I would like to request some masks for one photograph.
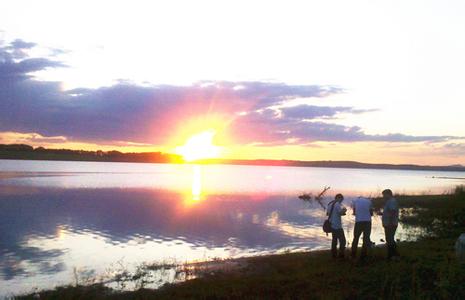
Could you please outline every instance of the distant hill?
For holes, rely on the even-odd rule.
[[[125,162],[156,163],[186,163],[180,155],[158,152],[129,153],[125,153],[117,151],[92,151],[61,149],[48,149],[41,147],[33,148],[32,146],[21,144],[9,144],[11,145],[0,144],[0,159],[52,160],[79,161]],[[284,166],[307,167],[346,168],[375,169],[425,170],[440,171],[458,171],[465,172],[465,166],[460,165],[440,166],[427,166],[408,164],[378,164],[364,163],[353,161],[305,161],[283,160],[270,160],[266,159],[250,160],[224,159],[202,159],[190,163],[205,164],[255,165],[262,166]]]
[[[281,166],[310,167],[340,168],[378,169],[389,169],[412,170],[422,170],[445,171],[456,171],[465,172],[465,167],[461,165],[445,166],[429,166],[409,164],[382,164],[364,163],[353,161],[305,161],[283,160],[266,160],[266,159],[250,160],[215,159],[206,159],[197,161],[197,163],[212,164],[224,164],[247,165]]]
[[[449,165],[449,167],[454,167],[465,168],[465,166],[460,164],[455,164],[453,165]]]

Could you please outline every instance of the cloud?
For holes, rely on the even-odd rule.
[[[10,59],[22,59],[28,56],[28,50],[36,46],[36,43],[26,42],[20,39],[16,39],[7,46],[4,49],[6,53]],[[0,61],[1,59],[1,53],[0,55]]]
[[[281,108],[280,110],[285,118],[296,119],[306,119],[325,118],[329,118],[341,113],[347,113],[356,114],[375,111],[377,110],[372,109],[365,110],[359,109],[355,109],[352,107],[348,107],[334,106],[336,107],[309,105],[303,104],[294,106]]]
[[[291,110],[291,114],[286,107],[286,112],[280,115],[277,111],[272,112],[268,111],[256,112],[243,116],[235,121],[238,123],[232,127],[237,132],[231,133],[242,143],[257,143],[265,146],[289,144],[289,140],[294,144],[306,144],[320,141],[349,142],[366,142],[370,141],[379,142],[440,142],[455,138],[451,136],[414,136],[397,133],[393,134],[379,135],[366,134],[363,129],[357,126],[347,126],[331,123],[319,121],[311,121],[311,119],[317,119],[326,116],[333,116],[338,113],[343,112],[351,112],[350,108],[337,108],[317,107],[308,107],[302,114],[297,110]]]
[[[0,136],[0,142],[6,144],[18,143],[31,144],[43,143],[44,144],[63,143],[67,141],[66,137],[62,136],[46,137],[39,134],[30,132],[30,133],[5,132],[4,132],[2,132]]]
[[[44,70],[48,68],[62,67],[66,66],[59,62],[52,61],[45,58],[31,58],[29,59],[25,59],[17,63],[15,62],[7,62],[0,65],[0,77],[6,78],[10,77],[11,78],[15,77],[20,78],[27,78],[29,73]]]
[[[65,64],[60,62],[41,57],[37,58],[28,58],[28,54],[23,50],[30,49],[36,45],[33,43],[28,43],[21,40],[16,40],[4,47],[0,47],[0,80],[1,80],[0,84],[5,84],[5,80],[8,80],[6,83],[11,84],[15,82],[8,81],[11,79],[23,79],[31,77],[30,73],[47,69],[48,68],[65,67]]]
[[[442,145],[441,150],[441,151],[449,155],[456,156],[458,156],[465,155],[465,143],[449,143]]]
[[[38,44],[31,42],[27,42],[20,39],[17,39],[10,43],[9,49],[16,49],[14,50],[23,49],[30,49],[36,46]]]
[[[193,118],[202,120],[214,115],[229,123],[222,134],[230,136],[233,143],[270,145],[295,144],[306,144],[318,141],[334,141],[343,142],[366,141],[409,142],[427,141],[432,142],[448,140],[449,136],[414,136],[397,133],[382,135],[367,135],[361,127],[340,125],[320,120],[328,121],[337,116],[364,113],[374,111],[345,106],[335,106],[301,105],[289,107],[290,100],[314,98],[323,100],[330,95],[345,93],[341,87],[318,85],[294,85],[276,82],[246,81],[237,82],[223,81],[205,81],[187,86],[163,85],[140,85],[127,81],[120,81],[111,86],[93,89],[85,88],[63,91],[59,82],[39,81],[31,73],[49,68],[65,67],[64,63],[46,58],[19,57],[14,51],[32,49],[36,44],[17,40],[0,49],[0,132],[37,133],[39,138],[62,137],[69,141],[82,141],[104,144],[139,143],[144,144],[163,145],[182,127]]]

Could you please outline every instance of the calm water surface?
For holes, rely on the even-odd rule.
[[[270,253],[329,248],[330,239],[322,233],[321,226],[324,219],[324,211],[319,205],[301,201],[296,197],[303,192],[319,193],[325,186],[332,186],[326,198],[325,204],[338,192],[346,194],[345,206],[350,206],[351,198],[359,195],[376,196],[387,186],[398,193],[443,193],[456,185],[465,183],[463,179],[449,179],[437,177],[465,178],[465,173],[453,172],[318,168],[210,165],[206,166],[155,164],[0,160],[0,297],[73,282],[75,270],[97,275],[106,272],[118,263],[131,268],[143,262],[174,260],[180,262],[255,255]],[[372,240],[379,243],[383,234],[379,217],[374,217]],[[347,240],[352,238],[353,217],[351,213],[343,218]],[[401,227],[397,237],[403,240],[413,238],[410,232]]]

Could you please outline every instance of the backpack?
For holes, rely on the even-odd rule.
[[[333,231],[333,229],[331,225],[330,220],[334,207],[336,202],[334,201],[333,201],[328,204],[331,204],[332,202],[332,206],[329,214],[327,219],[324,221],[323,226],[323,230],[325,233],[329,233]]]

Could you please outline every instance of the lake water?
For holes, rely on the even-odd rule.
[[[319,204],[301,201],[296,197],[303,192],[317,194],[326,186],[332,187],[325,196],[324,204],[341,192],[346,196],[345,205],[349,206],[352,198],[360,195],[376,196],[385,188],[391,188],[397,193],[443,193],[464,182],[465,172],[455,172],[320,168],[215,165],[185,165],[121,163],[0,160],[0,297],[72,283],[76,271],[92,275],[105,273],[117,264],[130,268],[145,262],[177,261],[181,262],[256,255],[286,251],[296,251],[328,248],[331,240],[320,229],[326,214]],[[379,244],[383,235],[380,220],[377,215],[373,220],[372,240]],[[343,220],[346,237],[351,241],[354,218],[350,212]],[[411,239],[410,232],[401,227],[396,237],[402,240]]]

